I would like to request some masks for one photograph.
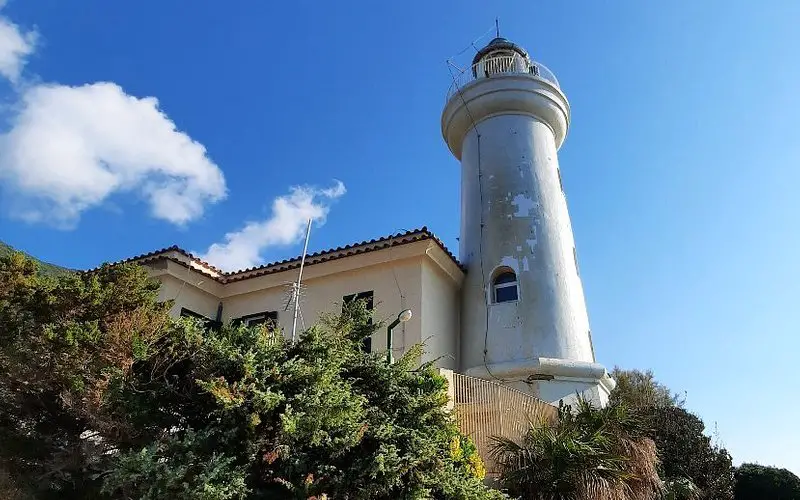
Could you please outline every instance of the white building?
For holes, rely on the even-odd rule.
[[[531,60],[523,48],[498,37],[477,53],[472,65],[451,88],[442,117],[442,133],[447,144],[462,166],[460,262],[425,228],[313,254],[307,258],[303,277],[302,320],[309,326],[325,311],[335,312],[345,300],[355,295],[370,299],[379,318],[392,319],[402,310],[411,309],[414,316],[394,330],[393,352],[396,358],[414,343],[425,342],[427,359],[436,360],[440,366],[478,377],[501,381],[550,402],[572,398],[577,392],[604,404],[614,384],[601,364],[596,364],[571,225],[561,182],[557,152],[567,133],[570,115],[569,104],[552,72]],[[148,266],[162,283],[161,298],[175,300],[174,314],[199,315],[214,321],[241,319],[252,324],[272,320],[288,335],[292,325],[292,309],[287,307],[288,284],[296,280],[300,262],[299,258],[227,274],[174,247],[130,259]],[[382,352],[387,346],[385,332],[372,337],[369,349]]]

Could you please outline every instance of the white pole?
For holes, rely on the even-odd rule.
[[[294,302],[294,308],[291,338],[292,343],[294,343],[296,339],[296,330],[299,308],[301,282],[310,234],[312,219],[309,219],[308,221],[304,247],[302,255],[298,278],[293,290]]]

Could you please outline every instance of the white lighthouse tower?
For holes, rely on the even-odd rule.
[[[603,366],[596,363],[571,224],[561,182],[557,152],[566,137],[570,118],[570,106],[553,73],[531,60],[524,49],[499,36],[477,53],[471,66],[451,88],[442,116],[442,133],[452,153],[462,164],[460,259],[468,267],[462,293],[460,368],[463,373],[501,381],[550,402],[569,401],[578,394],[604,405],[614,384]]]

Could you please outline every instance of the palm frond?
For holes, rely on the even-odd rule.
[[[493,438],[492,456],[501,472],[500,480],[510,493],[524,500],[556,500],[586,498],[601,500],[648,500],[661,493],[662,485],[657,473],[658,461],[654,443],[646,437],[644,424],[637,415],[621,405],[614,405],[599,409],[581,398],[572,406],[559,408],[559,417],[555,424],[533,423],[519,439]]]

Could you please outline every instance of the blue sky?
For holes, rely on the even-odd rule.
[[[797,304],[800,293],[800,203],[796,194],[800,181],[800,95],[797,91],[800,2],[677,2],[439,2],[213,2],[72,0],[11,0],[0,12],[22,38],[0,31],[0,104],[4,134],[0,140],[0,239],[56,263],[82,269],[173,244],[217,258],[235,252],[226,265],[281,259],[298,254],[296,215],[328,218],[313,232],[311,248],[317,250],[426,225],[456,251],[459,222],[459,166],[442,141],[438,122],[450,78],[445,61],[487,31],[498,15],[502,31],[556,73],[572,106],[572,127],[559,156],[576,238],[598,359],[609,366],[653,369],[657,377],[675,390],[686,391],[688,408],[700,414],[737,461],[782,465],[800,474],[799,400],[794,367],[800,351]]]

